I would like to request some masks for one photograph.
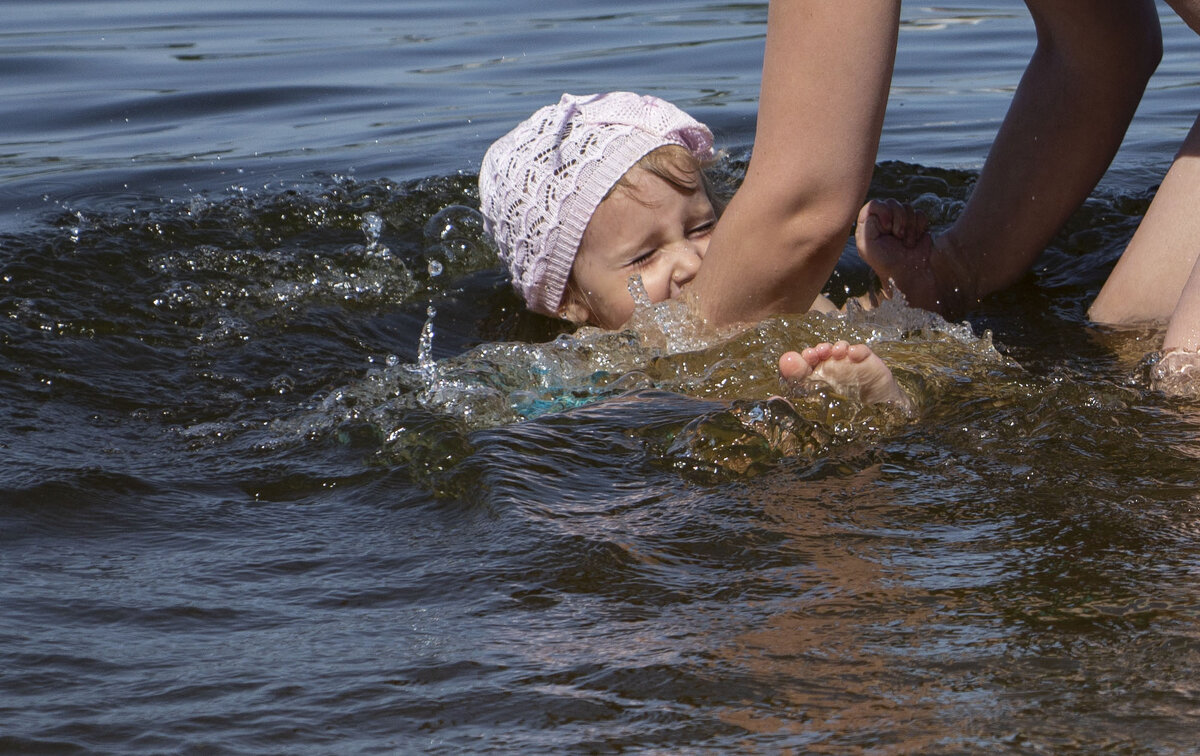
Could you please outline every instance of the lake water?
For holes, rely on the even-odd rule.
[[[1132,232],[1200,103],[1200,41],[1162,4],[1166,54],[1109,175],[1022,282],[958,325],[899,308],[841,319],[781,317],[719,344],[697,345],[670,327],[660,337],[578,333],[522,311],[479,230],[474,180],[484,148],[517,121],[563,93],[633,89],[669,98],[711,125],[728,153],[715,178],[736,186],[752,142],[766,3],[582,2],[563,8],[522,0],[347,0],[343,2],[12,0],[0,36],[0,693],[0,753],[793,752],[1177,753],[1194,749],[1200,727],[1200,404],[1152,392],[1144,376],[1159,333],[1114,333],[1088,325],[1085,311]],[[874,194],[916,199],[944,224],[965,198],[1034,43],[1024,6],[994,1],[907,6]],[[780,404],[773,362],[782,348],[838,337],[869,338],[921,405],[912,421],[821,391]],[[832,292],[864,284],[863,268],[846,256]]]

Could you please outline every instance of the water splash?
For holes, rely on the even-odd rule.
[[[729,335],[709,329],[696,310],[693,300],[687,296],[666,300],[656,303],[652,302],[640,275],[634,275],[628,279],[628,289],[635,303],[635,309],[628,326],[643,333],[651,344],[661,340],[660,347],[665,354],[676,354],[705,348]]]
[[[1200,395],[1200,353],[1181,350],[1172,350],[1164,352],[1152,352],[1143,359],[1138,367],[1147,374],[1149,386],[1170,396],[1195,398]]]
[[[381,245],[382,230],[384,226],[384,222],[381,216],[374,212],[368,212],[363,215],[361,224],[361,228],[366,238],[366,244],[365,248],[368,253],[375,254],[382,254],[388,252],[387,248]]]
[[[627,288],[632,297],[637,308],[648,309],[653,309],[653,304],[644,286],[642,278],[640,274],[635,274],[628,279]]]
[[[428,265],[431,277],[436,277],[449,268],[454,275],[466,270],[495,265],[495,255],[492,249],[482,241],[486,235],[483,231],[483,216],[477,209],[459,204],[453,204],[443,208],[431,216],[424,226],[423,232],[427,247]]]
[[[473,240],[480,237],[483,224],[483,217],[479,210],[465,205],[453,204],[443,208],[430,217],[424,228],[425,238],[431,242],[447,242],[455,240]]]
[[[848,322],[868,324],[874,330],[867,343],[887,339],[896,339],[913,334],[942,334],[955,339],[964,344],[971,344],[983,340],[991,347],[991,336],[987,332],[981,337],[976,336],[969,322],[952,323],[935,313],[923,309],[910,307],[903,293],[892,283],[893,296],[872,309],[866,309],[855,299],[847,300],[843,316]]]
[[[432,394],[436,388],[438,379],[438,365],[432,355],[432,348],[434,336],[434,326],[433,321],[436,315],[436,309],[431,303],[426,310],[427,317],[424,323],[418,345],[417,364],[418,372],[425,386],[425,395]]]
[[[436,308],[430,303],[420,337],[415,363],[394,360],[336,391],[290,425],[306,435],[328,432],[339,438],[347,434],[376,447],[373,456],[380,463],[409,465],[412,459],[436,458],[439,474],[453,475],[473,431],[518,423],[550,414],[575,413],[625,425],[650,456],[685,473],[743,474],[771,468],[782,456],[811,457],[826,453],[834,445],[873,438],[910,421],[897,411],[863,404],[824,386],[794,394],[780,383],[776,361],[783,351],[823,341],[869,341],[920,406],[932,406],[977,381],[1022,387],[1020,368],[997,352],[988,337],[969,337],[937,316],[910,311],[901,303],[835,316],[816,313],[770,319],[687,352],[668,349],[659,306],[650,305],[643,289],[638,308],[656,326],[612,332],[589,327],[544,343],[490,342],[438,361],[433,358]]]
[[[69,228],[70,240],[72,244],[78,244],[85,224],[85,217],[81,211],[75,211],[72,216],[78,221]]]

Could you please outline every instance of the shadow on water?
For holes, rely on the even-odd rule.
[[[319,176],[307,183],[85,212],[67,208],[24,233],[0,238],[0,378],[5,382],[0,443],[11,456],[0,499],[0,537],[7,546],[38,544],[7,566],[6,607],[49,630],[36,643],[7,627],[0,689],[38,713],[0,751],[55,744],[100,747],[141,737],[149,750],[194,744],[203,721],[218,745],[419,742],[441,751],[493,742],[503,721],[507,750],[737,749],[1128,752],[1190,748],[1196,688],[1198,405],[1152,393],[1141,376],[1156,333],[1115,333],[1087,325],[1086,308],[1145,207],[1148,196],[1096,197],[1078,213],[1025,280],[959,325],[892,304],[876,312],[778,318],[722,339],[686,332],[671,307],[644,310],[641,332],[573,331],[522,310],[482,237],[469,175],[397,183]],[[823,390],[781,386],[774,365],[781,350],[836,337],[870,341],[920,405],[915,419]],[[878,168],[872,195],[914,198],[938,225],[957,214],[975,174],[888,162]],[[35,691],[93,684],[104,691],[105,725],[97,698],[55,706]],[[829,292],[839,299],[871,282],[848,250]],[[207,671],[187,660],[217,654],[217,635],[238,651]],[[746,161],[735,153],[718,171],[718,184],[735,186]],[[162,722],[152,733],[135,733],[139,721]],[[87,626],[87,645],[67,642]],[[46,643],[73,650],[47,657]]]

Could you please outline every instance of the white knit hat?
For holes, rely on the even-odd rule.
[[[584,96],[563,95],[559,103],[540,109],[495,143],[485,153],[478,181],[485,230],[491,235],[511,273],[513,285],[531,310],[557,317],[571,269],[586,226],[603,198],[626,172],[649,152],[669,144],[681,145],[702,163],[713,156],[713,138],[709,129],[673,105],[659,98],[622,92]]]

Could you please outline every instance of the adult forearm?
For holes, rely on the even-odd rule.
[[[1200,34],[1200,0],[1167,0],[1168,3],[1185,22],[1196,32]]]
[[[770,5],[762,87],[754,151],[745,179],[722,219],[694,285],[705,315],[717,322],[757,319],[784,311],[804,311],[811,305],[834,267],[864,197],[874,165],[892,71],[899,19],[899,3],[876,0],[775,0]]]
[[[1057,231],[1094,188],[1115,154],[1162,51],[1156,13],[1151,1],[1115,2],[1100,0],[1088,3],[1041,0],[1029,3],[1038,26],[1039,44],[1020,84],[967,207],[945,237],[974,268],[974,296],[980,297],[1008,286],[1026,272]]]

